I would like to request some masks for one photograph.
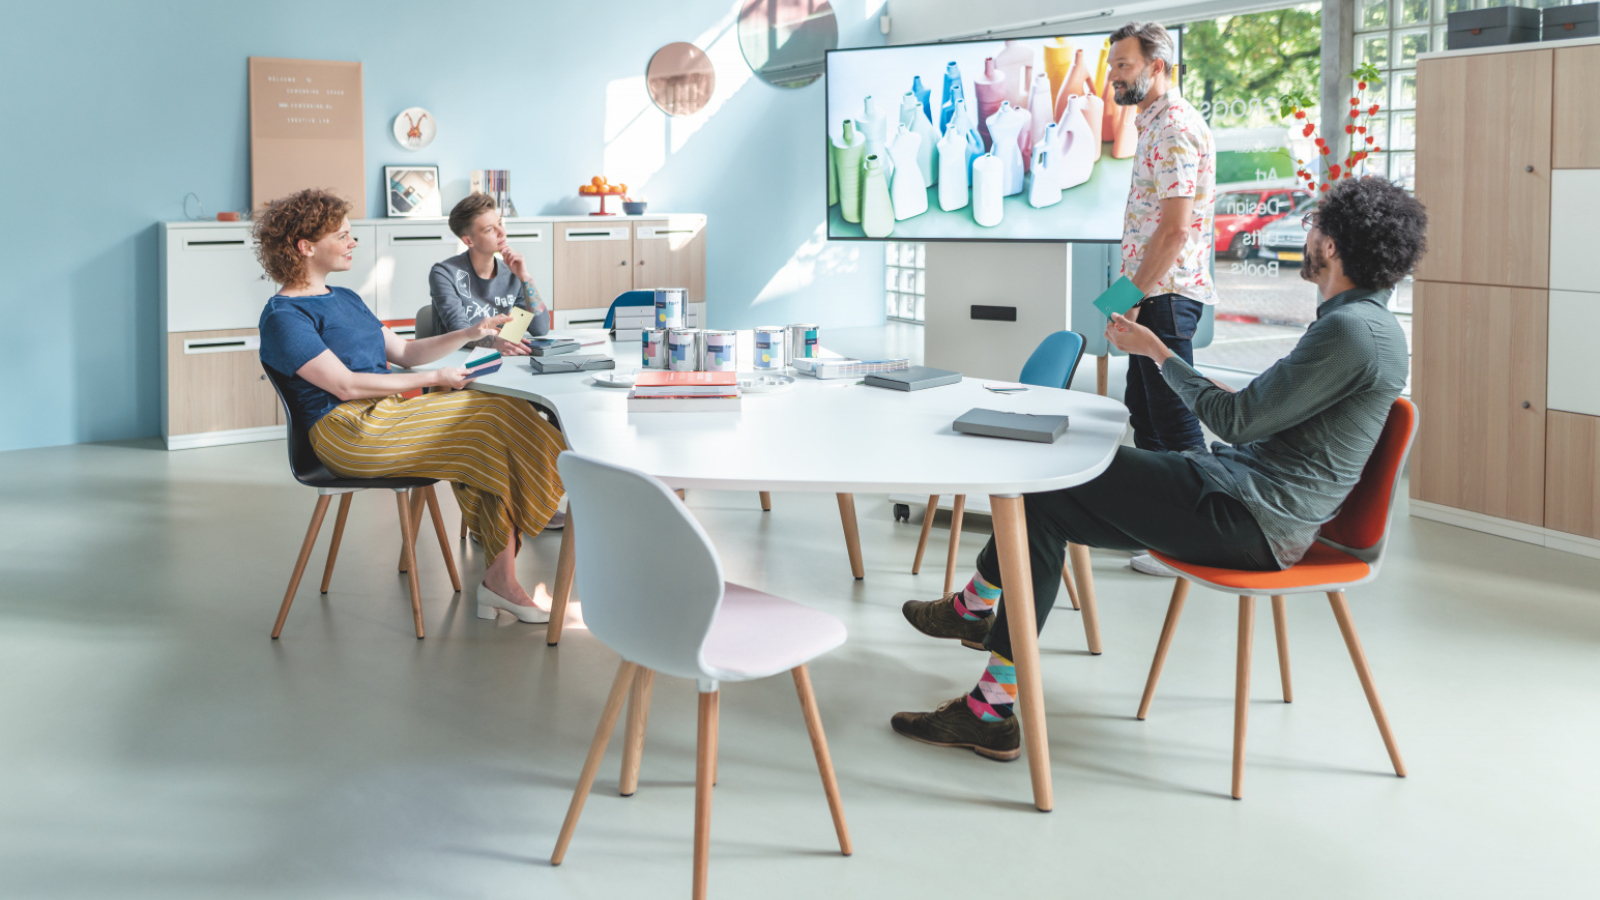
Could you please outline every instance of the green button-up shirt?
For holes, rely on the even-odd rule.
[[[1235,394],[1220,388],[1178,358],[1169,358],[1160,369],[1165,380],[1202,422],[1227,443],[1214,443],[1211,451],[1186,451],[1223,492],[1241,501],[1251,511],[1282,567],[1298,562],[1313,543],[1322,524],[1332,519],[1360,476],[1407,377],[1409,353],[1404,333],[1386,304],[1390,292],[1357,290],[1340,293],[1319,305],[1316,320],[1290,353]]]

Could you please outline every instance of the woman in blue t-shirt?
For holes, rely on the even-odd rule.
[[[502,608],[526,623],[549,620],[515,578],[514,560],[521,534],[536,535],[551,519],[563,494],[555,459],[566,446],[560,433],[525,401],[468,389],[467,369],[452,367],[410,374],[390,374],[389,363],[413,369],[498,332],[509,316],[491,317],[461,330],[408,342],[383,325],[355,292],[325,284],[329,273],[350,270],[356,241],[350,234],[348,202],[321,190],[306,190],[272,203],[255,223],[258,255],[269,276],[284,287],[267,302],[260,319],[261,360],[285,380],[293,427],[305,429],[319,458],[332,472],[345,477],[426,477],[450,481],[466,522],[493,559],[478,591],[478,616],[491,619]],[[426,386],[451,389],[406,400],[398,395]]]

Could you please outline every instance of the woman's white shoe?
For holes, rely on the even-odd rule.
[[[477,589],[477,616],[481,619],[496,619],[496,609],[502,609],[512,614],[522,623],[537,624],[549,623],[549,613],[535,606],[527,606],[515,603],[498,595],[481,582]]]

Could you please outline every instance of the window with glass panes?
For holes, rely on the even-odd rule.
[[[925,245],[921,243],[899,242],[885,242],[885,300],[887,317],[892,320],[922,323],[925,319]]]

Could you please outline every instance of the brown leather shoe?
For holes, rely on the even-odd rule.
[[[994,619],[993,615],[975,620],[964,618],[954,607],[955,593],[950,593],[935,601],[907,601],[902,607],[903,614],[909,623],[920,632],[931,637],[960,640],[964,646],[974,649],[984,650],[983,642],[987,637]]]
[[[927,713],[899,712],[891,717],[891,726],[896,733],[934,746],[971,749],[980,756],[1000,761],[1013,761],[1021,756],[1021,731],[1019,721],[1015,716],[996,722],[983,721],[971,712],[962,695]]]

